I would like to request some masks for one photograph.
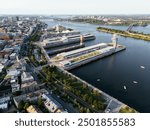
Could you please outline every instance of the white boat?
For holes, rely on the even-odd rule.
[[[125,85],[124,87],[125,91],[127,89]]]
[[[139,83],[137,81],[133,81],[134,85],[135,84]]]
[[[101,79],[97,79],[98,83],[100,80]]]
[[[141,66],[140,65],[141,69],[145,69],[145,66]]]

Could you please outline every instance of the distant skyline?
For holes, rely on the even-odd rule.
[[[0,0],[0,5],[1,3],[0,10],[0,14],[39,14],[52,15],[56,15],[61,14],[59,15],[66,14],[150,14],[150,0]]]

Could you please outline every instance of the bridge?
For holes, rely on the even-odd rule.
[[[127,29],[127,30],[129,33],[132,29],[137,23],[132,23],[132,25],[131,23]]]

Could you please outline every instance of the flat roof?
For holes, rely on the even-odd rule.
[[[0,104],[0,109],[7,109],[8,107],[8,103],[7,102],[5,103]]]
[[[100,43],[95,45],[94,45],[83,48],[72,51],[67,52],[63,53],[60,54],[60,55],[65,57],[66,56],[70,55],[84,51],[91,49],[93,49],[97,47],[104,46],[108,45],[105,43]]]
[[[10,97],[9,96],[7,97],[0,98],[0,104],[6,102],[10,100]]]
[[[45,96],[52,102],[59,108],[63,107],[62,106],[61,104],[54,99],[51,95],[47,94],[42,94]]]
[[[42,113],[39,109],[39,108],[34,105],[31,105],[26,109],[28,113]]]
[[[0,63],[0,69],[3,69],[4,67],[5,66]]]
[[[99,51],[103,52],[107,52],[109,50],[115,48],[113,46],[109,46],[100,50]]]
[[[13,53],[9,56],[15,56],[16,54],[17,53]]]
[[[16,70],[11,70],[13,71],[9,71],[7,74],[7,75],[11,75],[12,76],[20,74],[20,71]]]
[[[66,60],[62,61],[59,63],[64,65],[70,63],[70,61]]]

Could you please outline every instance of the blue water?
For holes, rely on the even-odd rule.
[[[119,37],[119,44],[125,45],[127,48],[126,50],[111,56],[93,62],[80,67],[73,70],[70,72],[72,73],[93,85],[98,88],[104,91],[114,97],[134,108],[140,112],[150,112],[150,57],[150,42],[141,40],[138,40],[130,38]],[[48,21],[46,22],[50,25],[48,26],[53,26],[57,24],[60,24],[83,32],[87,32],[92,33],[96,36],[96,40],[86,42],[85,45],[87,46],[104,42],[109,43],[107,42],[111,42],[111,38],[112,36],[113,35],[99,32],[96,31],[96,25],[86,24],[77,23],[63,22],[58,22]],[[141,27],[136,28],[140,31],[149,33],[150,32],[146,29]],[[126,29],[126,27],[122,26],[124,27],[120,27],[120,29]],[[133,81],[137,81],[138,83],[139,84],[134,84]],[[127,91],[126,89],[125,91],[123,86],[127,86]],[[139,66],[145,66],[145,69],[143,69]],[[97,79],[100,79],[100,82],[97,82]],[[119,29],[118,25],[116,29]],[[149,29],[149,26],[145,27]]]
[[[149,25],[145,27],[138,26],[140,27],[133,27],[133,30],[136,31],[141,32],[146,34],[150,34],[150,25]]]

